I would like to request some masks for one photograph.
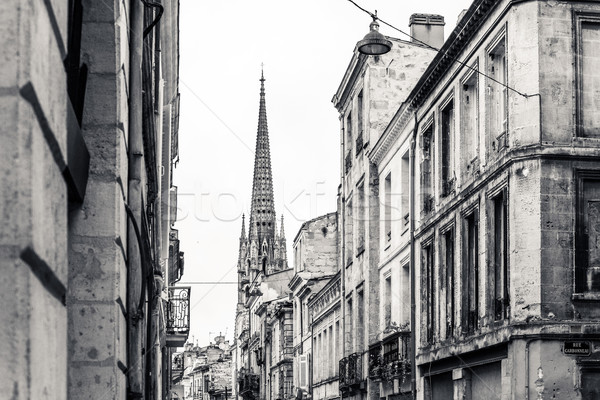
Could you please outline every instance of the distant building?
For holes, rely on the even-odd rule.
[[[310,366],[311,388],[312,399],[336,399],[340,397],[339,382],[339,361],[342,354],[343,334],[342,325],[343,321],[341,313],[341,272],[338,271],[336,275],[327,281],[325,286],[311,297],[308,303],[308,311],[311,318],[310,330],[312,334],[312,362]]]
[[[293,299],[293,312],[294,324],[293,337],[294,363],[293,396],[297,398],[307,398],[312,392],[313,365],[317,365],[321,360],[313,357],[312,347],[313,343],[312,315],[309,306],[311,300],[328,282],[338,272],[338,248],[339,238],[337,212],[324,215],[303,223],[294,240],[294,275],[289,284]]]
[[[174,356],[175,363],[174,372],[181,368],[181,375],[175,377],[174,386],[180,399],[191,400],[197,399],[206,400],[225,400],[232,397],[231,375],[232,371],[232,349],[223,336],[216,336],[215,342],[203,347],[195,346],[191,343],[187,343],[183,352]]]

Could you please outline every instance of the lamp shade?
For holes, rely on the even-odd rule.
[[[361,54],[378,56],[389,52],[392,46],[392,42],[388,40],[378,31],[379,25],[374,17],[373,21],[370,25],[370,31],[362,40],[357,43],[358,50]]]

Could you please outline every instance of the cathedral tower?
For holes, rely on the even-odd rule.
[[[259,114],[258,119],[251,204],[248,228],[246,233],[245,219],[243,217],[238,264],[238,272],[240,276],[240,291],[242,291],[243,281],[253,279],[260,272],[267,276],[272,273],[287,269],[286,242],[283,229],[283,215],[281,219],[281,230],[277,230],[277,219],[275,211],[269,139],[265,95],[265,75],[261,73],[260,84]]]

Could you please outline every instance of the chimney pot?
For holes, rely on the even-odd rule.
[[[418,43],[423,42],[437,49],[441,48],[444,42],[444,26],[445,24],[443,16],[434,14],[411,14],[409,21],[410,33],[413,38],[412,41]]]

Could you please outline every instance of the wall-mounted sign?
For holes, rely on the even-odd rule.
[[[591,353],[591,346],[589,342],[585,341],[565,341],[563,349],[564,354],[582,356],[589,356]]]

